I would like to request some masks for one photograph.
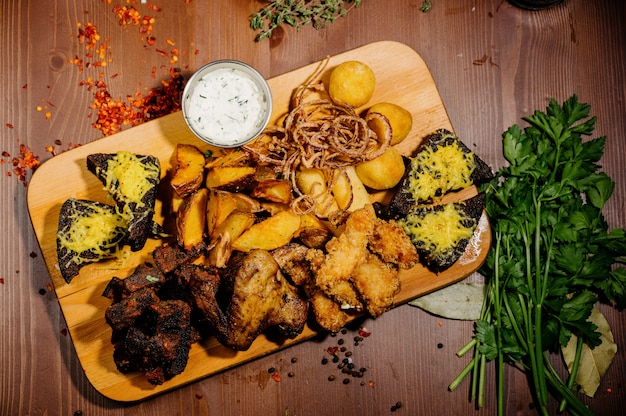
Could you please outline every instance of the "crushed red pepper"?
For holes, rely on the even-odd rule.
[[[4,158],[1,162],[2,165],[6,164],[7,160],[10,159],[12,170],[7,172],[5,176],[10,177],[15,175],[18,181],[20,182],[25,186],[29,185],[27,177],[29,173],[35,170],[41,164],[39,156],[35,155],[28,146],[20,143],[19,150],[19,155],[12,157],[8,151],[2,151],[2,157]]]

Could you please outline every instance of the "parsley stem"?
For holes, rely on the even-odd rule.
[[[571,371],[570,369],[570,375],[567,384],[567,388],[571,390],[574,386],[579,367],[584,343],[581,337],[578,337],[576,342],[577,342],[575,357],[573,363]],[[560,404],[559,408],[559,412],[563,412],[567,405],[567,400],[563,397]]]
[[[475,361],[473,358],[455,379],[450,383],[449,388],[448,386],[449,391],[454,391],[461,383],[470,372],[474,369],[475,365]]]
[[[464,345],[461,349],[457,351],[456,355],[459,357],[462,357],[473,348],[474,348],[477,343],[477,342],[476,338],[472,338],[469,342]]]

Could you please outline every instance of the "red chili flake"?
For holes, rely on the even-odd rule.
[[[369,337],[371,334],[370,330],[369,332],[365,327],[360,327],[358,332],[360,336],[366,338],[364,337]]]
[[[67,334],[67,330],[68,329],[64,328],[61,330],[61,334],[64,336],[68,335]]]
[[[2,154],[3,157],[10,157],[10,153],[7,151],[3,151]]]
[[[13,172],[17,177],[18,180],[22,182],[25,187],[28,184],[27,177],[29,171],[34,171],[40,164],[39,156],[34,155],[30,148],[24,144],[20,144],[19,155],[12,158],[11,162],[13,167]],[[3,156],[8,157],[8,152],[3,152]],[[8,171],[6,176],[12,176]]]
[[[28,84],[24,84],[22,87],[23,89],[27,89],[28,88]]]
[[[160,7],[150,3],[148,4],[148,8],[149,8],[157,12],[160,12],[162,9]]]
[[[4,278],[0,278],[0,284],[5,284],[5,279]]]
[[[330,347],[326,348],[326,352],[330,355],[335,355],[340,349],[340,347],[338,346],[332,346],[334,347]]]
[[[7,127],[13,129],[11,128],[15,128],[14,127],[12,123],[6,123],[6,125]]]
[[[201,399],[203,398],[203,394],[200,393],[196,393],[195,396],[197,399]]]
[[[52,285],[50,283],[46,283],[46,288],[48,291],[52,291]]]
[[[279,382],[281,382],[281,377],[279,373],[277,372],[273,372],[271,375],[271,377],[274,381]]]

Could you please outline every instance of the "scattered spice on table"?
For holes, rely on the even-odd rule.
[[[29,173],[35,170],[41,164],[39,156],[35,155],[30,148],[30,147],[24,144],[20,144],[19,149],[19,153],[17,156],[11,157],[11,153],[6,150],[2,152],[2,159],[1,164],[4,165],[10,160],[12,170],[6,172],[6,176],[10,177],[15,175],[18,181],[22,183],[25,186],[29,185],[27,177]]]

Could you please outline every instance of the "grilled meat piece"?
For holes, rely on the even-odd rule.
[[[105,318],[112,330],[111,342],[114,346],[114,360],[120,372],[143,371],[151,384],[160,384],[183,371],[186,365],[189,351],[192,344],[198,340],[198,333],[191,325],[191,308],[188,301],[174,298],[179,295],[186,295],[185,291],[175,289],[181,285],[176,284],[173,291],[171,286],[174,279],[170,276],[163,274],[159,268],[148,264],[142,264],[126,279],[112,278],[102,294],[113,301],[105,312]]]
[[[166,282],[167,278],[160,269],[144,263],[138,266],[131,275],[124,279],[113,277],[102,294],[114,302],[118,302],[131,296],[136,296],[136,292],[144,288],[149,288],[154,291],[158,290]]]
[[[221,279],[216,269],[194,264],[187,264],[179,267],[175,272],[179,279],[189,289],[194,306],[201,312],[202,316],[201,324],[205,326],[204,331],[208,333],[214,331],[217,333],[224,333],[227,329],[227,325],[226,316],[223,312],[221,303],[219,299],[225,296],[219,296],[220,292]]]
[[[185,370],[191,345],[197,341],[190,324],[191,307],[183,301],[171,300],[152,303],[136,321],[125,332],[123,337],[116,343],[114,357],[118,370],[124,373],[135,371],[142,371],[150,383],[159,385]]]
[[[190,250],[185,250],[180,246],[176,244],[165,244],[154,249],[152,255],[154,261],[157,266],[162,272],[167,274],[173,272],[181,265],[190,263],[202,255],[207,246],[203,243]]]
[[[105,311],[105,319],[114,331],[123,331],[132,326],[143,313],[153,304],[160,300],[153,289],[148,287],[137,290],[131,297],[121,299],[116,302],[111,304]]]
[[[207,273],[190,273],[185,278],[190,286],[196,305],[203,313],[206,319],[212,326],[220,343],[236,350],[247,350],[259,334],[270,327],[276,327],[282,336],[293,338],[302,332],[308,315],[308,303],[280,272],[278,265],[269,252],[264,250],[253,250],[248,253],[237,253],[232,257],[228,267],[221,277],[221,282],[218,282],[218,276]],[[222,300],[226,303],[221,305]]]

